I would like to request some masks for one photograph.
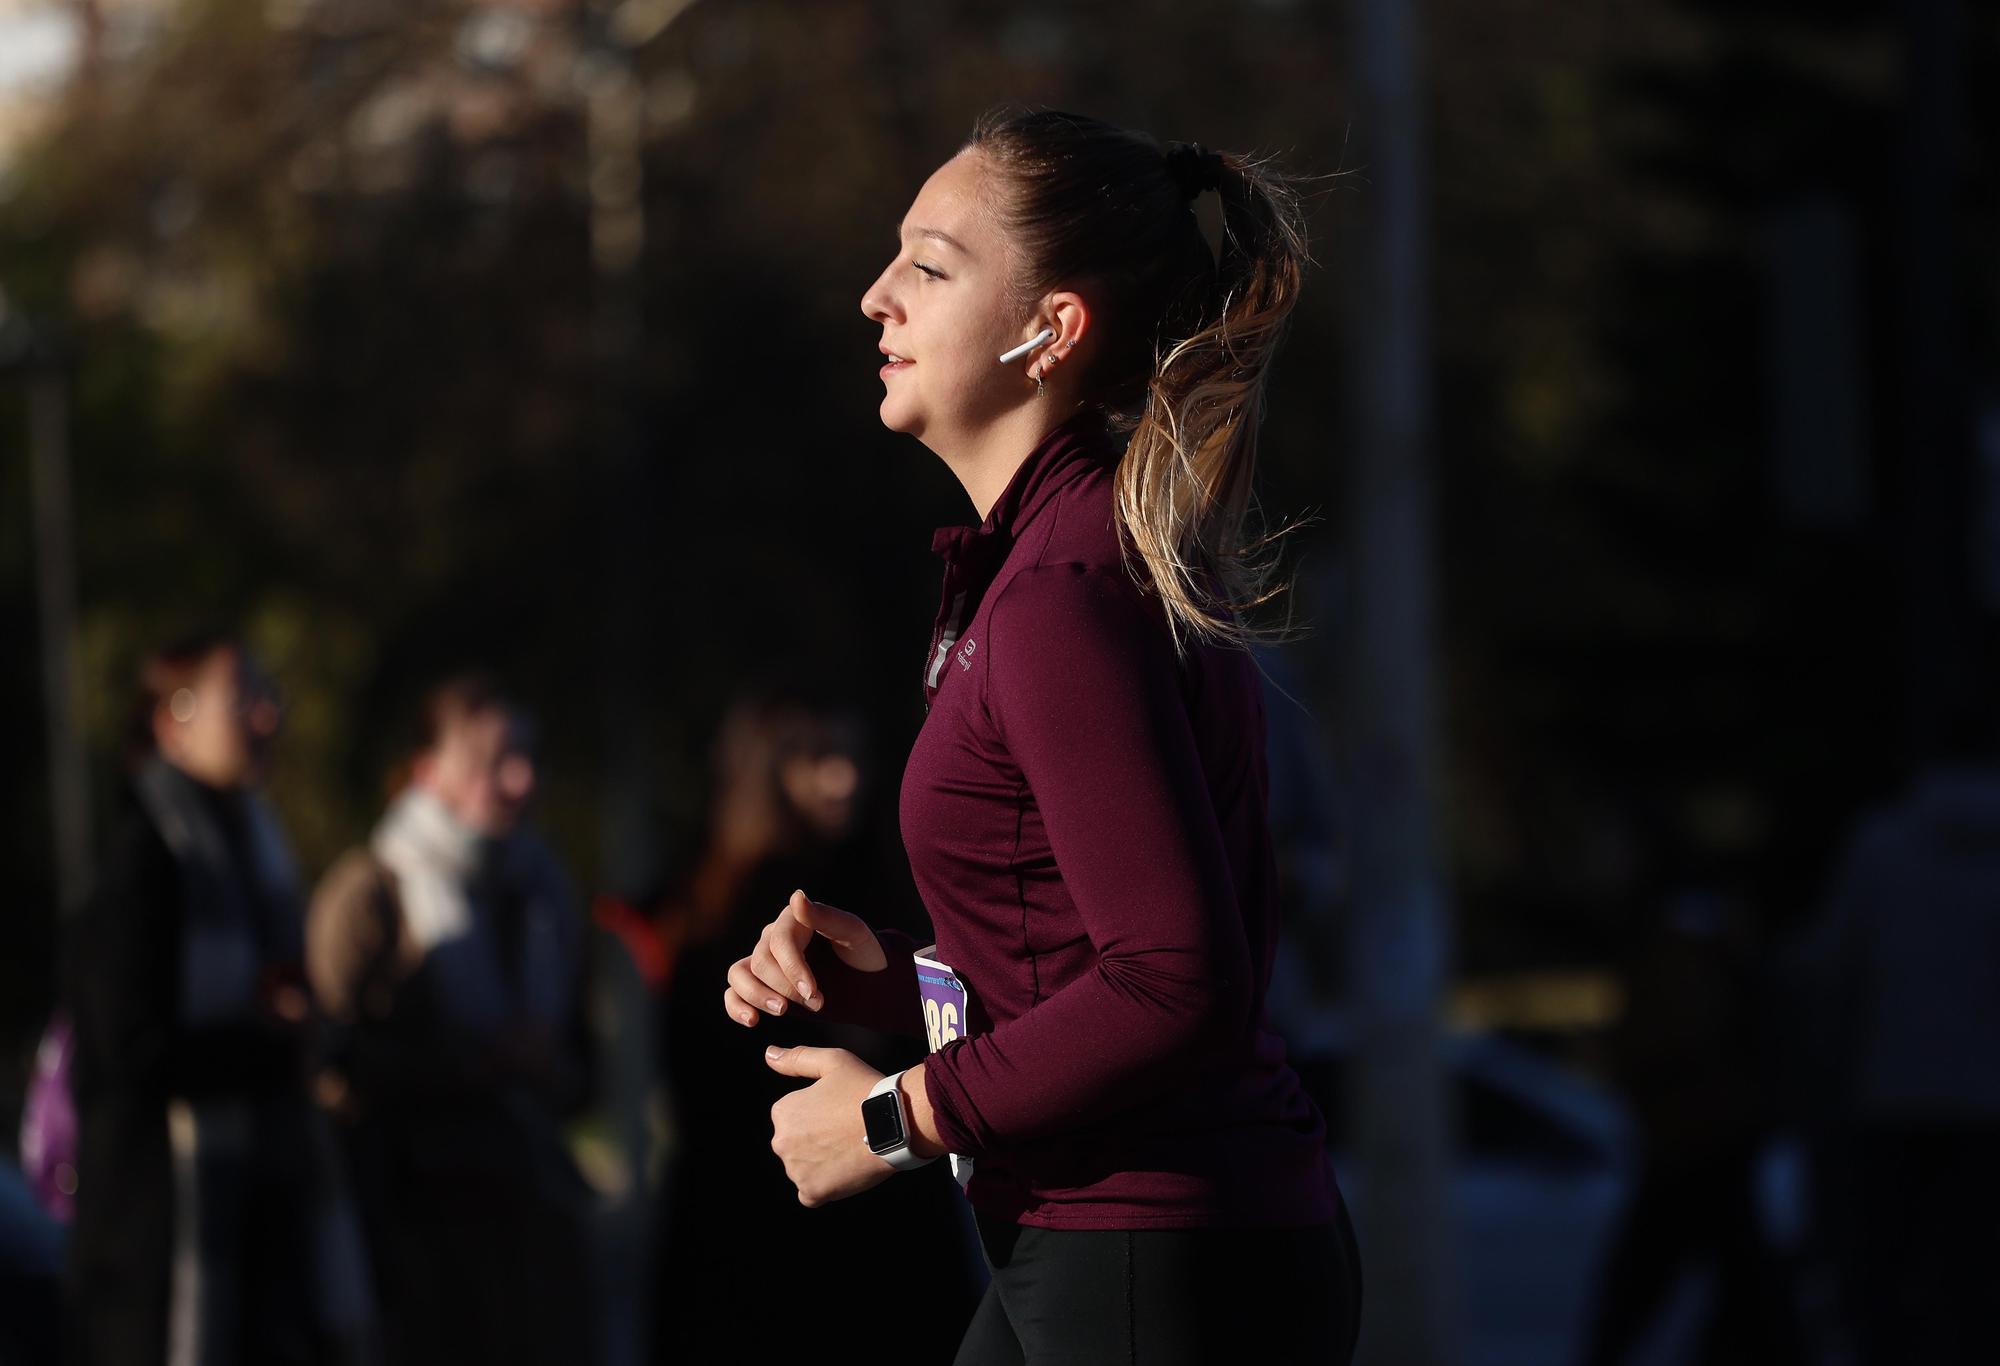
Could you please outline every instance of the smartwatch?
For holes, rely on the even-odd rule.
[[[926,1165],[936,1159],[917,1156],[910,1147],[910,1123],[898,1085],[902,1072],[882,1076],[861,1104],[867,1145],[872,1152],[898,1170],[909,1170]]]

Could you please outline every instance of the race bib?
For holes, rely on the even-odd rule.
[[[936,1052],[946,1044],[969,1034],[969,989],[954,970],[934,957],[936,948],[935,944],[916,951],[914,958],[929,1050]],[[973,1174],[973,1159],[953,1153],[948,1155],[953,1175],[963,1189]]]

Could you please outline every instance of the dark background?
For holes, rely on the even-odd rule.
[[[137,653],[185,623],[239,622],[283,681],[290,725],[274,791],[310,877],[369,826],[411,697],[440,668],[476,657],[515,678],[544,724],[545,825],[589,888],[669,877],[686,858],[705,799],[707,745],[721,707],[752,677],[786,677],[852,700],[870,720],[879,815],[921,714],[917,675],[937,592],[930,529],[971,518],[961,490],[929,452],[877,424],[876,329],[857,308],[919,183],[996,100],[1065,107],[1322,175],[1311,215],[1317,270],[1272,380],[1262,499],[1272,514],[1318,513],[1288,552],[1300,574],[1302,702],[1322,731],[1336,723],[1343,549],[1343,228],[1370,193],[1370,129],[1355,124],[1347,6],[1291,0],[1206,5],[840,0],[626,4],[187,3],[69,7],[97,18],[70,73],[36,90],[0,180],[0,298],[14,351],[0,382],[0,888],[0,1094],[13,1094],[49,1002],[58,904],[47,792],[25,403],[31,344],[61,355],[69,384],[83,714],[100,814],[112,792],[114,735]],[[1781,0],[1435,1],[1422,7],[1435,411],[1446,837],[1461,985],[1527,970],[1605,971],[1643,908],[1690,880],[1744,888],[1774,926],[1810,912],[1847,826],[1993,694],[1982,673],[2000,600],[2000,19],[1991,7]],[[1585,1069],[1616,1008],[1554,1016],[1543,1041]],[[593,256],[593,233],[619,232],[629,189],[643,212],[637,257]]]

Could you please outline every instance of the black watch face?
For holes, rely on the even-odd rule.
[[[879,1154],[902,1146],[905,1136],[899,1099],[895,1092],[885,1092],[863,1100],[862,1111],[867,1141],[871,1150]]]

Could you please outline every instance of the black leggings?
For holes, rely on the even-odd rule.
[[[1344,1206],[1333,1224],[1299,1228],[1100,1231],[1056,1230],[977,1221],[992,1280],[961,1342],[954,1366],[1196,1366],[1199,1362],[1348,1366],[1360,1324],[1361,1270],[1353,1229]]]

